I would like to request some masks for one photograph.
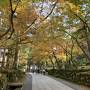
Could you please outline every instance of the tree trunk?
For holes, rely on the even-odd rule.
[[[55,68],[55,66],[53,61],[51,57],[49,55],[49,58],[52,64],[53,68],[54,70]]]
[[[54,51],[53,50],[53,55],[56,61],[58,68],[59,70],[61,68],[57,58]]]
[[[16,69],[18,68],[18,50],[19,52],[18,48],[18,44],[16,42],[15,53],[13,65],[13,68]]]
[[[0,67],[4,68],[5,62],[5,48],[2,49],[4,50],[3,53],[2,64],[2,66]]]

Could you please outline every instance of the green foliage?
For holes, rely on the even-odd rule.
[[[90,86],[90,70],[57,70],[51,69],[53,70],[47,70],[49,74],[54,76],[58,78],[60,78],[73,82],[80,84],[81,84],[85,85]]]
[[[5,89],[7,81],[7,79],[6,74],[1,74],[0,72],[0,90],[2,90],[2,88]]]
[[[23,73],[21,69],[16,69],[18,70],[13,70],[7,74],[7,78],[8,82],[17,82],[21,80],[25,74],[24,71]]]
[[[85,4],[86,3],[90,3],[90,0],[69,0],[70,2],[75,4],[76,5]]]
[[[7,4],[9,3],[9,0],[0,0],[0,7],[4,7],[8,5]]]

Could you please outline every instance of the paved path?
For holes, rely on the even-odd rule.
[[[58,81],[47,76],[46,76],[39,74],[28,74],[27,77],[26,81],[22,89],[23,90],[76,90]],[[31,84],[31,82],[32,82],[32,83]]]
[[[52,78],[68,86],[74,89],[75,90],[90,90],[90,87],[85,86],[76,84],[72,82],[67,81],[63,79],[57,78],[50,76]]]
[[[32,90],[32,76],[29,74],[27,74],[25,83],[22,89],[23,90]]]

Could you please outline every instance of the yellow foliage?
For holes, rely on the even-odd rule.
[[[69,2],[67,2],[67,5],[69,5],[71,11],[77,13],[81,12],[80,11],[80,7],[79,6]]]
[[[58,2],[63,3],[66,1],[64,0],[58,0]]]

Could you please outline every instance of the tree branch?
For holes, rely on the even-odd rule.
[[[56,1],[53,5],[53,7],[49,13],[43,20],[44,21],[51,15],[58,2],[58,0],[56,0]]]
[[[87,27],[89,32],[90,32],[90,28],[87,23],[86,20],[84,20],[78,15],[74,13],[74,15],[80,19],[83,23],[85,27]]]

